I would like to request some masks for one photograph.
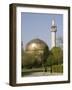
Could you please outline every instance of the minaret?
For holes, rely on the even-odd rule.
[[[57,26],[55,25],[55,21],[56,20],[52,19],[51,32],[51,48],[56,47],[56,36]]]

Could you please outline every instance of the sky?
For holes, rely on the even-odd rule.
[[[48,47],[51,48],[51,30],[50,32],[51,29],[51,25],[53,17],[55,19],[55,23],[57,27],[56,38],[59,36],[63,36],[63,15],[61,14],[55,14],[41,13],[33,13],[25,12],[21,12],[21,40],[23,43],[25,49],[26,44],[31,40],[34,39],[40,39],[44,41],[46,44],[47,42]]]

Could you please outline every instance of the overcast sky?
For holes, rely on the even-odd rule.
[[[47,42],[47,44],[49,47],[50,49],[51,45],[51,30],[50,32],[51,27],[51,23],[53,18],[55,19],[55,24],[56,22],[57,28],[56,37],[64,35],[63,34],[63,15],[61,14],[50,14],[46,13],[48,14],[44,13],[46,14],[42,13],[30,13],[22,12],[21,15],[21,41],[23,41],[24,46],[25,48],[25,46],[30,40],[39,38],[40,39],[44,41],[46,44]]]

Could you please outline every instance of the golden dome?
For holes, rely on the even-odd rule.
[[[39,39],[34,39],[32,40],[28,43],[27,44],[25,50],[25,51],[29,51],[42,50],[46,48],[44,47],[48,47],[46,43],[43,41]]]
[[[35,39],[31,40],[31,41],[27,43],[24,53],[23,65],[24,63],[25,65],[25,61],[28,66],[30,63],[32,64],[36,62],[36,64],[41,64],[43,60],[44,62],[48,56],[49,50],[49,49],[46,43],[43,41],[39,39]]]

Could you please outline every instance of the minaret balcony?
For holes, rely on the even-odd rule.
[[[57,31],[57,27],[55,26],[51,26],[51,32],[56,32]]]

